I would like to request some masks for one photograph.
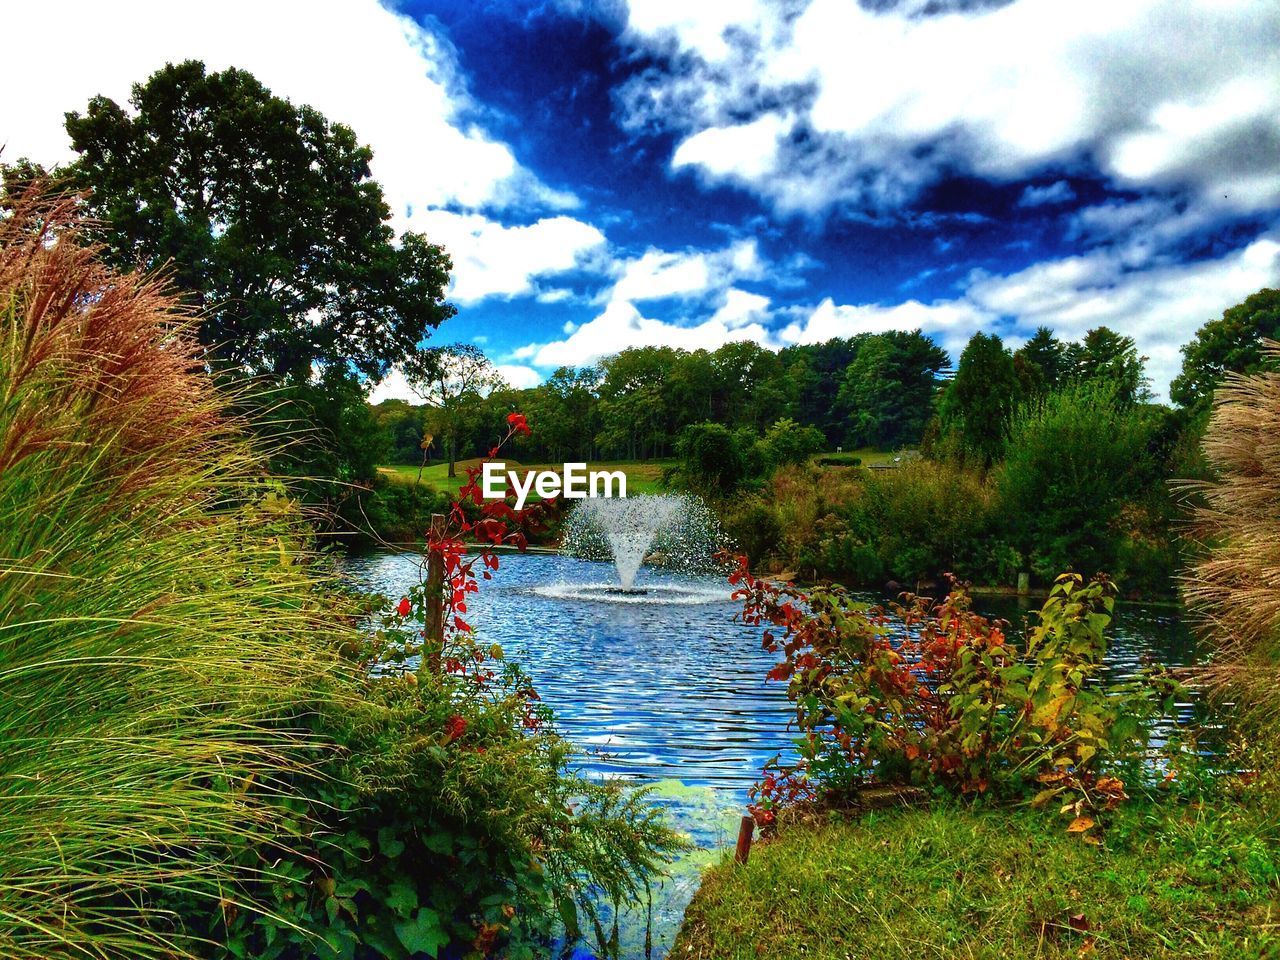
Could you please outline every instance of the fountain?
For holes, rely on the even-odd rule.
[[[623,602],[640,600],[653,590],[660,590],[665,599],[678,602],[703,595],[671,584],[636,586],[636,578],[646,558],[651,564],[684,573],[707,572],[714,568],[713,557],[720,540],[719,524],[700,498],[684,494],[661,494],[612,499],[596,498],[583,500],[567,520],[562,551],[570,556],[597,561],[612,561],[617,575],[617,583],[582,585],[574,592],[579,598],[610,599]]]

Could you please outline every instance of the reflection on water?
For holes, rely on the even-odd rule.
[[[761,629],[735,622],[729,586],[722,579],[643,570],[634,585],[645,593],[614,593],[613,566],[554,555],[503,556],[501,569],[469,604],[470,620],[487,643],[495,641],[530,674],[544,702],[555,710],[560,732],[586,749],[584,769],[598,775],[664,782],[658,798],[704,849],[722,849],[733,841],[732,823],[747,800],[747,791],[765,761],[790,747],[784,686],[763,680],[777,656],[761,649]],[[1131,675],[1153,660],[1169,665],[1190,664],[1195,648],[1177,609],[1123,605],[1110,632],[1108,672],[1114,679]],[[413,556],[379,553],[349,558],[348,567],[359,584],[396,598],[419,578],[419,560]],[[694,866],[706,862],[706,854],[688,863],[655,901],[655,957],[664,955],[697,881]],[[1020,625],[1035,602],[979,599],[977,609]]]

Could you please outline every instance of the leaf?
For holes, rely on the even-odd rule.
[[[566,932],[566,939],[571,943],[581,938],[581,930],[578,919],[576,906],[571,897],[558,897],[557,908]]]
[[[1087,817],[1081,816],[1077,816],[1070,824],[1067,828],[1067,833],[1072,834],[1083,833],[1089,830],[1095,826],[1095,821]]]
[[[440,948],[448,943],[449,937],[440,924],[439,915],[431,908],[423,907],[418,909],[412,920],[400,921],[395,924],[395,932],[400,942],[410,954],[424,953],[435,959]]]
[[[1046,805],[1049,801],[1062,792],[1065,787],[1056,787],[1043,790],[1037,793],[1031,802],[1031,806],[1038,809]]]

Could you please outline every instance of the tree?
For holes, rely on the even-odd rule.
[[[733,491],[745,477],[747,469],[739,439],[730,428],[720,423],[706,422],[689,425],[681,432],[677,445],[677,451],[682,460],[682,471],[685,480],[692,488],[714,495],[723,495]]]
[[[847,414],[849,444],[856,447],[869,445],[886,449],[919,442],[926,424],[932,415],[939,374],[947,365],[948,355],[920,331],[894,331],[866,336],[855,357],[846,369],[836,401]]]
[[[97,236],[116,265],[166,269],[201,317],[199,334],[211,366],[296,382],[308,380],[317,366],[378,377],[455,311],[443,299],[451,263],[443,249],[410,232],[396,243],[382,190],[370,177],[371,152],[347,126],[329,123],[318,111],[275,96],[249,73],[235,69],[208,74],[200,61],[163,67],[131,92],[131,112],[105,96],[93,97],[84,113],[68,113],[65,127],[79,156],[68,171],[74,183],[91,189],[90,213],[102,224]]]
[[[506,385],[497,369],[476,346],[468,344],[454,344],[415,351],[403,362],[403,373],[410,388],[421,400],[435,411],[435,418],[447,459],[449,477],[455,477],[458,444],[471,416],[476,413],[480,403],[486,395]]]
[[[1029,366],[1033,372],[1033,381],[1040,390],[1052,390],[1061,383],[1066,373],[1066,348],[1048,327],[1039,326],[1033,335],[1014,355],[1015,363],[1020,360]]]
[[[999,458],[1003,449],[1006,428],[1018,394],[1018,385],[1013,358],[998,335],[977,332],[969,341],[960,357],[955,378],[943,396],[940,413],[944,429],[957,436],[963,449],[985,468]]]
[[[1224,311],[1221,318],[1209,321],[1200,328],[1193,340],[1182,348],[1184,358],[1181,372],[1170,386],[1170,397],[1174,402],[1198,413],[1208,409],[1213,394],[1227,372],[1251,374],[1264,369],[1263,339],[1280,340],[1280,289],[1264,288]]]
[[[1071,344],[1066,348],[1065,357],[1069,376],[1076,381],[1103,381],[1115,385],[1117,401],[1129,404],[1149,401],[1153,396],[1145,370],[1146,357],[1139,355],[1133,338],[1119,334],[1103,326],[1088,331],[1081,342]]]
[[[764,465],[773,467],[791,464],[806,464],[812,455],[822,450],[825,445],[825,437],[817,428],[810,426],[802,426],[792,419],[785,418],[777,421],[766,430],[762,441]]]

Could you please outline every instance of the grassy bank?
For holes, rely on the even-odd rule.
[[[980,811],[953,805],[876,812],[856,821],[786,828],[777,840],[755,847],[747,867],[726,863],[711,870],[689,909],[672,957],[692,960],[906,958],[1196,957],[1209,959],[1280,956],[1280,834],[1273,808],[1261,803],[1217,805],[1137,803],[1121,811],[1101,846],[1091,846],[1063,832],[1063,824],[1042,812]]]

